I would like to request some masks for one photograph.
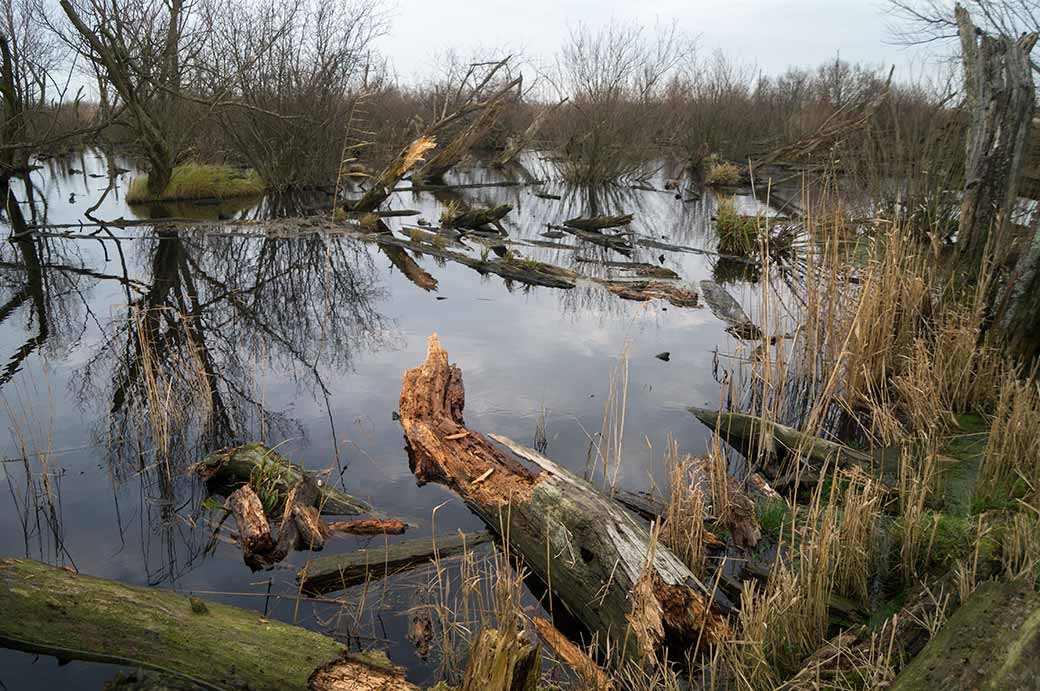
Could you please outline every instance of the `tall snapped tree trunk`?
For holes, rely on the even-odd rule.
[[[674,658],[702,644],[711,644],[727,634],[728,625],[709,593],[684,564],[617,503],[543,455],[496,435],[492,439],[540,469],[533,473],[481,435],[463,426],[464,391],[459,367],[449,364],[448,355],[434,335],[430,337],[426,361],[405,373],[400,400],[400,415],[415,476],[422,482],[435,481],[453,488],[492,529],[500,533],[507,545],[591,633],[605,656],[641,665],[660,658],[664,648],[672,648]]]
[[[955,12],[961,41],[966,105],[970,120],[966,146],[965,183],[958,229],[958,246],[962,257],[976,265],[991,237],[997,247],[1008,246],[1011,213],[1016,205],[1018,183],[1022,173],[1029,128],[1035,107],[1035,93],[1030,64],[1030,53],[1037,40],[1036,33],[1015,38],[987,35],[975,26],[967,10],[958,4]]]

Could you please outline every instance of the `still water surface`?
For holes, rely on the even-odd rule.
[[[703,452],[707,432],[683,410],[689,405],[717,405],[724,356],[741,350],[709,309],[623,301],[591,282],[569,290],[524,286],[428,256],[413,259],[438,282],[434,291],[413,284],[377,246],[342,236],[256,237],[134,226],[102,230],[88,225],[65,234],[0,244],[0,445],[4,498],[0,503],[0,555],[37,559],[120,581],[200,594],[328,632],[355,646],[382,648],[420,684],[434,678],[436,659],[422,660],[405,636],[420,574],[369,597],[361,617],[338,616],[339,607],[267,597],[295,594],[294,574],[308,556],[297,552],[272,571],[249,572],[235,543],[222,539],[207,553],[215,516],[201,507],[205,489],[185,470],[207,450],[260,439],[309,469],[328,469],[347,491],[418,526],[402,539],[430,533],[433,508],[438,532],[483,527],[454,494],[437,485],[416,486],[395,413],[403,371],[424,359],[427,336],[436,331],[465,376],[467,425],[482,432],[499,432],[532,446],[543,415],[548,456],[580,473],[585,467],[590,440],[601,428],[611,369],[628,353],[628,387],[621,486],[636,490],[663,483],[659,460],[670,434],[686,452]],[[617,187],[592,193],[547,182],[544,186],[478,188],[446,193],[398,193],[391,207],[417,209],[433,224],[452,199],[471,205],[513,204],[504,224],[512,241],[545,241],[546,224],[589,213],[634,213],[637,236],[713,251],[712,195],[685,203],[670,192]],[[55,224],[155,216],[261,217],[272,205],[256,202],[200,209],[129,209],[121,198],[135,171],[130,161],[89,149],[70,158],[48,160],[30,176],[32,196],[21,182],[13,186],[27,220]],[[0,650],[0,688],[101,688],[118,669]],[[601,263],[627,258],[569,236],[520,247],[521,255],[599,277],[617,270]],[[692,284],[721,275],[711,255],[636,247],[631,260],[666,265]],[[162,443],[150,434],[147,378],[177,382],[168,394],[181,402]],[[135,344],[145,316],[153,314],[164,340],[156,358],[142,358]],[[478,166],[456,177],[457,182],[489,182],[503,177]],[[348,537],[329,541],[325,552],[349,551],[370,541]],[[730,293],[747,304],[755,288],[738,280],[728,283]],[[532,176],[551,180],[549,164],[531,158]],[[403,237],[415,217],[390,224]],[[737,200],[749,212],[759,204],[745,195]],[[194,364],[206,376],[191,378]]]

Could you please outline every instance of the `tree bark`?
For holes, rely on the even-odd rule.
[[[274,546],[269,524],[261,502],[253,490],[248,485],[244,485],[233,492],[227,499],[227,504],[236,522],[239,541],[245,560],[249,563],[256,560],[256,555],[269,552]]]
[[[658,543],[626,510],[550,460],[503,437],[491,437],[541,469],[536,475],[481,436],[463,426],[464,391],[459,367],[448,364],[448,356],[435,336],[430,337],[426,362],[405,373],[399,410],[415,475],[421,482],[436,481],[452,487],[491,528],[501,533],[511,549],[595,637],[602,653],[639,664],[658,658],[664,647],[690,652],[699,643],[710,644],[728,634],[728,625],[702,584],[670,551]]]
[[[1018,38],[986,35],[974,25],[967,10],[958,5],[955,12],[961,42],[966,102],[970,120],[966,144],[965,183],[961,206],[957,242],[960,254],[972,264],[977,264],[991,238],[997,248],[1006,246],[1010,226],[1009,217],[1015,206],[1035,102],[1035,96],[1029,55],[1037,39],[1037,34],[1025,34]]]
[[[71,659],[135,666],[175,674],[208,689],[267,691],[307,690],[318,691],[413,691],[417,688],[403,679],[403,672],[378,654],[352,654],[333,639],[311,631],[261,617],[258,613],[214,602],[205,602],[166,590],[125,585],[112,581],[86,576],[29,560],[0,558],[0,645],[23,651]]]

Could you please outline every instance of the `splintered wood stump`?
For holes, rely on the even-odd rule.
[[[153,669],[176,675],[207,689],[266,691],[418,691],[404,679],[403,672],[378,653],[353,654],[332,638],[311,631],[261,617],[260,613],[215,602],[203,602],[168,590],[128,585],[78,574],[30,560],[0,559],[0,646],[70,660],[75,659]]]
[[[638,664],[658,657],[664,647],[672,648],[677,656],[693,649],[699,641],[708,645],[726,635],[729,627],[702,584],[667,548],[652,541],[647,529],[619,505],[546,457],[500,436],[492,438],[542,469],[536,475],[463,423],[464,392],[461,370],[448,362],[448,355],[433,334],[424,364],[405,372],[400,401],[400,413],[414,473],[421,482],[440,482],[454,489],[491,528],[506,537],[510,547],[596,639],[601,651]]]
[[[256,494],[249,486],[245,485],[234,491],[227,499],[227,504],[236,522],[240,544],[247,563],[254,561],[257,555],[269,552],[274,546],[270,528],[263,506]]]

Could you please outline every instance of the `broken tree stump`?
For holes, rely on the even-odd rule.
[[[249,443],[215,452],[194,466],[194,471],[201,477],[222,493],[227,493],[250,482],[251,477],[262,476],[272,492],[279,496],[274,510],[281,511],[288,493],[305,475],[305,471],[299,465],[292,463],[275,451],[259,443]],[[368,504],[326,484],[320,484],[315,502],[322,514],[337,515],[356,515],[375,512]]]
[[[304,593],[318,595],[345,589],[372,580],[380,579],[427,564],[434,560],[452,557],[491,540],[491,536],[486,532],[439,536],[435,539],[429,537],[357,550],[349,553],[324,556],[311,561],[297,574],[296,579]]]
[[[270,528],[262,503],[255,493],[247,484],[231,493],[227,500],[227,506],[235,520],[238,533],[238,539],[246,562],[250,564],[257,562],[257,555],[269,552],[274,546]]]
[[[461,691],[536,691],[541,674],[541,660],[540,645],[528,642],[519,631],[509,630],[483,629],[471,646]]]
[[[404,680],[403,672],[378,653],[353,654],[333,639],[311,631],[261,617],[260,613],[215,602],[205,602],[205,607],[193,607],[189,597],[167,590],[127,585],[75,573],[30,560],[0,558],[0,645],[17,650],[58,657],[139,667],[175,674],[208,689],[267,691],[416,691],[416,687]]]
[[[701,582],[669,550],[651,540],[649,532],[622,507],[541,454],[502,437],[491,437],[541,469],[536,475],[480,435],[463,426],[464,391],[460,368],[449,364],[447,354],[433,334],[425,362],[404,374],[399,410],[413,470],[420,482],[440,482],[454,489],[489,526],[506,537],[511,553],[521,557],[525,565],[550,587],[561,603],[595,636],[601,651],[640,665],[659,657],[665,647],[691,652],[699,643],[710,644],[727,634],[729,627]]]

